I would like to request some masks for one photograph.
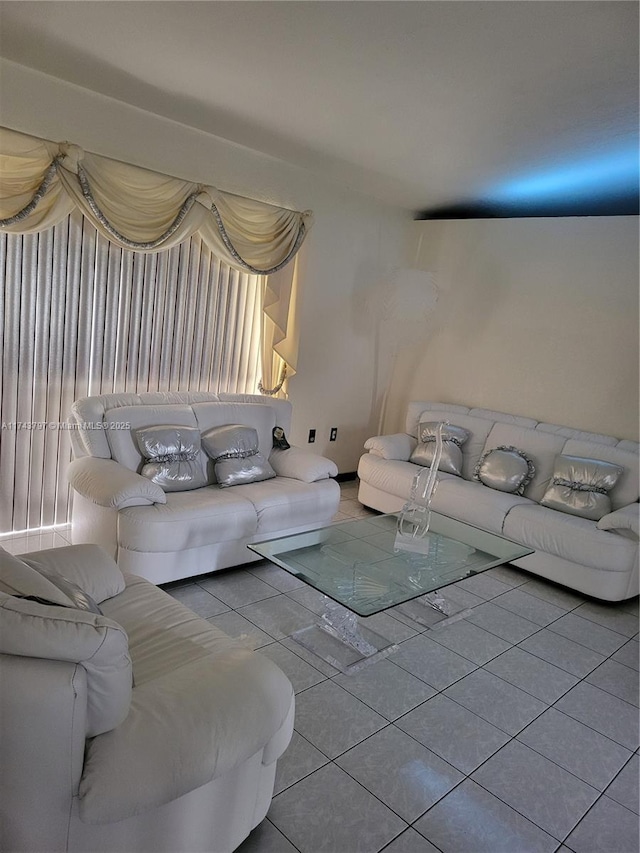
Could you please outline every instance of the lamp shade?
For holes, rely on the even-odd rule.
[[[368,291],[366,301],[365,310],[387,346],[398,348],[416,343],[425,332],[425,325],[433,314],[438,300],[438,290],[432,273],[419,270],[401,268],[393,271]]]

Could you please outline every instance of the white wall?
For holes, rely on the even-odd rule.
[[[316,221],[305,246],[300,299],[300,350],[297,375],[290,380],[290,397],[294,406],[294,425],[291,441],[305,445],[309,428],[317,428],[316,450],[332,457],[342,471],[353,471],[368,435],[373,377],[371,337],[359,322],[357,304],[363,289],[401,259],[409,214],[364,198],[345,187],[334,186],[308,172],[262,154],[2,59],[0,65],[1,124],[11,128],[53,140],[68,140],[96,153],[194,181],[215,185],[221,189],[297,209],[313,209]],[[330,427],[338,426],[338,441],[328,444]]]
[[[401,429],[407,400],[439,400],[502,410],[547,421],[638,440],[638,217],[607,217],[462,220],[413,222],[408,255],[418,268],[435,272],[440,295],[431,330],[421,345],[403,353],[396,370],[395,389],[386,424],[389,430]]]

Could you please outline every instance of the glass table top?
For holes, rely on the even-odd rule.
[[[397,534],[397,514],[381,515],[341,522],[322,528],[302,533],[268,539],[248,545],[250,549],[281,567],[360,616],[369,616],[512,560],[531,554],[532,550],[500,536],[432,511],[429,530],[422,540]]]

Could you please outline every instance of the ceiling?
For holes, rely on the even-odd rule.
[[[0,2],[0,55],[19,63],[306,168],[328,180],[426,215],[469,215],[468,210],[535,214],[546,207],[561,212],[634,212],[620,207],[638,202],[638,3],[614,0],[503,0],[372,0],[306,0],[251,2],[212,0],[61,2]]]

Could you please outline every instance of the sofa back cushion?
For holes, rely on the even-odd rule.
[[[417,439],[418,435],[420,421],[426,421],[449,420],[453,423],[452,417],[459,415],[467,415],[469,412],[469,408],[461,405],[421,401],[413,401],[408,404],[407,414],[405,424],[405,430],[407,434]]]
[[[541,422],[537,424],[536,429],[545,432],[563,436],[566,439],[574,439],[594,442],[601,445],[616,446],[618,442],[616,438],[609,436],[563,426]]]
[[[44,570],[54,571],[78,584],[84,592],[90,595],[98,604],[121,593],[125,588],[125,580],[115,561],[99,546],[92,544],[79,544],[29,553],[20,554],[19,559],[40,573]]]
[[[131,393],[120,394],[97,395],[79,399],[72,404],[69,420],[77,427],[71,433],[74,439],[74,452],[78,452],[77,447],[81,445],[84,454],[99,458],[112,458],[111,448],[108,439],[107,431],[101,428],[106,420],[105,416],[107,411],[121,407],[139,405],[141,396]]]
[[[284,430],[287,436],[291,430],[292,416],[292,405],[289,400],[261,395],[221,393],[218,395],[220,402],[250,403],[267,406],[274,410],[276,419],[276,424]]]
[[[598,443],[571,439],[565,443],[562,453],[571,456],[599,460],[617,465],[623,469],[623,473],[609,493],[611,504],[614,510],[630,504],[638,500],[640,488],[640,478],[637,454],[623,448],[606,446]]]
[[[107,422],[123,422],[122,414],[112,411],[117,409],[136,407],[147,410],[151,407],[179,406],[189,408],[199,404],[218,402],[261,405],[274,411],[277,425],[283,428],[287,436],[291,429],[292,406],[288,400],[270,398],[263,395],[185,391],[178,392],[147,392],[139,394],[127,393],[96,395],[79,399],[72,404],[70,415],[70,420],[76,428],[71,432],[74,454],[108,459],[115,458],[108,429],[102,429]],[[132,449],[128,445],[127,453]],[[130,462],[126,467],[132,467]]]
[[[562,452],[566,442],[564,437],[513,424],[495,423],[489,432],[483,453],[501,446],[509,446],[514,447],[523,452],[532,462],[535,468],[534,476],[526,487],[523,495],[538,503],[547,490],[553,473],[555,457]]]
[[[640,444],[636,441],[624,439],[619,441],[616,445],[619,449],[627,451],[635,455],[636,457],[640,455]]]
[[[272,450],[273,432],[277,417],[289,425],[290,404],[286,401],[279,401],[287,404],[279,410],[269,403],[208,401],[189,404],[148,404],[118,407],[105,411],[104,418],[105,432],[113,459],[129,469],[140,473],[145,460],[141,453],[136,434],[137,429],[167,425],[176,425],[192,427],[202,433],[212,428],[228,424],[243,424],[254,428],[258,435],[259,450],[267,460]],[[216,483],[212,459],[201,449],[200,460],[202,469],[207,473],[207,483]]]
[[[39,598],[60,606],[72,606],[69,597],[63,590],[41,571],[0,547],[0,592],[10,595],[25,597]]]
[[[476,408],[469,409],[469,414],[476,417],[480,417],[486,419],[496,422],[531,428],[535,428],[537,424],[536,420],[529,417],[511,414],[483,408]]]

